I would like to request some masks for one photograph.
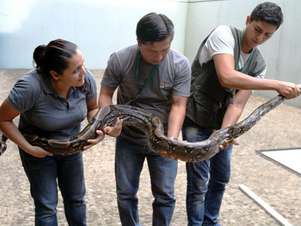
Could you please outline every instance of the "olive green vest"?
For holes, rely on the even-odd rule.
[[[211,32],[202,43],[192,65],[191,95],[188,100],[187,111],[186,116],[201,127],[211,129],[220,129],[226,109],[237,90],[222,87],[218,79],[213,60],[211,60],[204,64],[200,65],[198,57],[203,47]],[[235,69],[251,76],[256,76],[264,70],[266,66],[264,59],[257,47],[253,49],[244,65],[242,69],[238,69],[238,65],[240,56],[243,32],[235,28],[231,27],[231,30],[235,40],[234,51]]]

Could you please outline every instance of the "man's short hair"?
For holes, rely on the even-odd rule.
[[[263,21],[276,26],[277,28],[277,30],[282,23],[283,21],[283,14],[280,6],[272,2],[263,2],[255,7],[252,12],[250,17],[251,19],[251,21]]]
[[[149,13],[141,18],[137,24],[136,30],[137,40],[143,43],[146,42],[153,42],[160,41],[164,40],[169,37],[173,38],[174,32],[174,26],[172,22],[166,15],[154,13]]]

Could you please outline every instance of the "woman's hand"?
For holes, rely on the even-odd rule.
[[[114,125],[115,126],[107,126],[104,128],[104,132],[108,135],[114,137],[115,137],[119,136],[122,130],[122,126],[123,120],[118,118],[117,119]]]
[[[53,156],[53,154],[49,152],[45,151],[45,150],[38,146],[30,146],[32,147],[28,150],[26,152],[31,155],[37,158],[45,158],[47,156]]]
[[[93,146],[95,145],[104,139],[105,135],[103,132],[104,131],[98,130],[96,130],[97,137],[93,139],[88,139],[87,141],[89,144],[84,147],[84,150],[88,149]]]

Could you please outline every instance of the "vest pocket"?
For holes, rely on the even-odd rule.
[[[221,116],[224,114],[223,105],[222,103],[215,100],[200,92],[198,92],[196,96],[196,94],[191,97],[193,100],[188,107],[193,109],[195,121],[201,126],[207,128],[211,128],[216,129],[220,128],[221,124],[222,118]]]

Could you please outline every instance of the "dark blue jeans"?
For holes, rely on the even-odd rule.
[[[35,207],[35,226],[58,226],[56,211],[58,197],[57,182],[60,189],[64,202],[64,208],[67,221],[70,226],[76,225],[77,226],[82,226],[86,225],[86,207],[84,199],[85,192],[85,188],[83,167],[82,154],[76,154],[64,157],[58,156],[41,158],[36,158],[20,150],[20,154],[23,167],[30,183],[30,187],[31,195],[34,201]]]
[[[219,213],[226,185],[229,181],[230,177],[232,146],[230,146],[225,150],[221,151],[209,160],[186,164],[187,174],[187,187],[186,208],[188,219],[188,226],[208,226],[210,225],[219,226]],[[184,123],[182,131],[183,135],[183,139],[192,142],[204,140],[208,138],[212,132],[211,130],[200,128],[191,121],[186,119]]]
[[[123,138],[119,137],[116,142],[115,169],[117,196],[118,208],[121,222],[123,226],[140,226],[138,212],[138,202],[137,193],[139,186],[139,180],[144,161],[147,160],[150,176],[152,193],[154,197],[153,206],[153,226],[166,226],[170,224],[175,205],[174,188],[175,181],[177,170],[177,161],[171,159],[165,158],[151,152],[147,146],[139,145],[129,141]]]

